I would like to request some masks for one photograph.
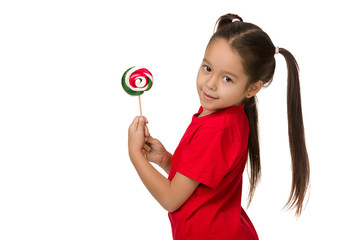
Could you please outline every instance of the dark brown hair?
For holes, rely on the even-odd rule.
[[[251,23],[243,22],[241,18],[234,14],[226,14],[218,19],[216,30],[209,42],[210,45],[214,40],[221,38],[227,40],[230,45],[241,57],[244,70],[249,79],[248,86],[261,79],[266,87],[271,83],[275,69],[275,59],[274,57],[276,48],[267,34],[259,27]],[[288,75],[287,84],[287,106],[289,143],[292,162],[292,185],[289,198],[285,206],[289,209],[296,208],[296,216],[300,215],[302,211],[304,199],[308,188],[310,171],[307,151],[305,141],[304,129],[302,113],[298,65],[294,57],[290,52],[283,48],[279,48],[279,53],[284,56],[287,64]],[[244,100],[245,110],[248,117],[250,130],[249,134],[248,149],[250,166],[251,170],[250,177],[249,204],[251,203],[256,187],[261,175],[260,154],[258,123],[257,101],[256,96]],[[232,22],[233,19],[237,19],[241,21]]]

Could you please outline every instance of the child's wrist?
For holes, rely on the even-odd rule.
[[[164,169],[168,168],[169,165],[170,167],[172,160],[172,155],[168,152],[166,150],[166,153],[164,157],[163,158],[163,159],[159,165],[160,167]]]
[[[143,157],[143,153],[141,151],[131,150],[133,151],[129,151],[129,155],[132,162],[133,161],[142,157]]]

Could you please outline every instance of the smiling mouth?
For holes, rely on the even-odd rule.
[[[205,99],[210,101],[214,100],[218,99],[214,97],[205,93],[204,91],[203,94],[203,95]]]

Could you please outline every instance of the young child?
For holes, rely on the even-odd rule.
[[[309,164],[305,141],[302,115],[298,69],[296,61],[290,52],[283,48],[275,47],[268,35],[255,25],[244,22],[238,15],[228,14],[219,18],[216,31],[209,42],[197,76],[197,89],[201,104],[199,111],[192,117],[192,121],[172,156],[161,143],[150,135],[146,125],[147,121],[145,117],[136,117],[129,128],[129,156],[142,181],[153,196],[169,213],[172,228],[173,238],[178,240],[189,239],[210,239],[223,240],[258,239],[255,229],[241,205],[242,189],[242,177],[248,157],[251,169],[249,199],[250,203],[260,176],[260,158],[257,109],[255,96],[262,87],[270,84],[275,70],[275,54],[281,53],[286,59],[288,71],[288,88],[287,92],[289,141],[292,161],[292,187],[287,207],[296,209],[296,215],[300,216],[309,181]],[[169,174],[167,179],[151,165],[149,161],[157,164]]]

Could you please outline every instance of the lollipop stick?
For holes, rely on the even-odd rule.
[[[141,98],[139,94],[139,101],[140,113],[140,117],[142,117],[142,111],[141,102]]]

